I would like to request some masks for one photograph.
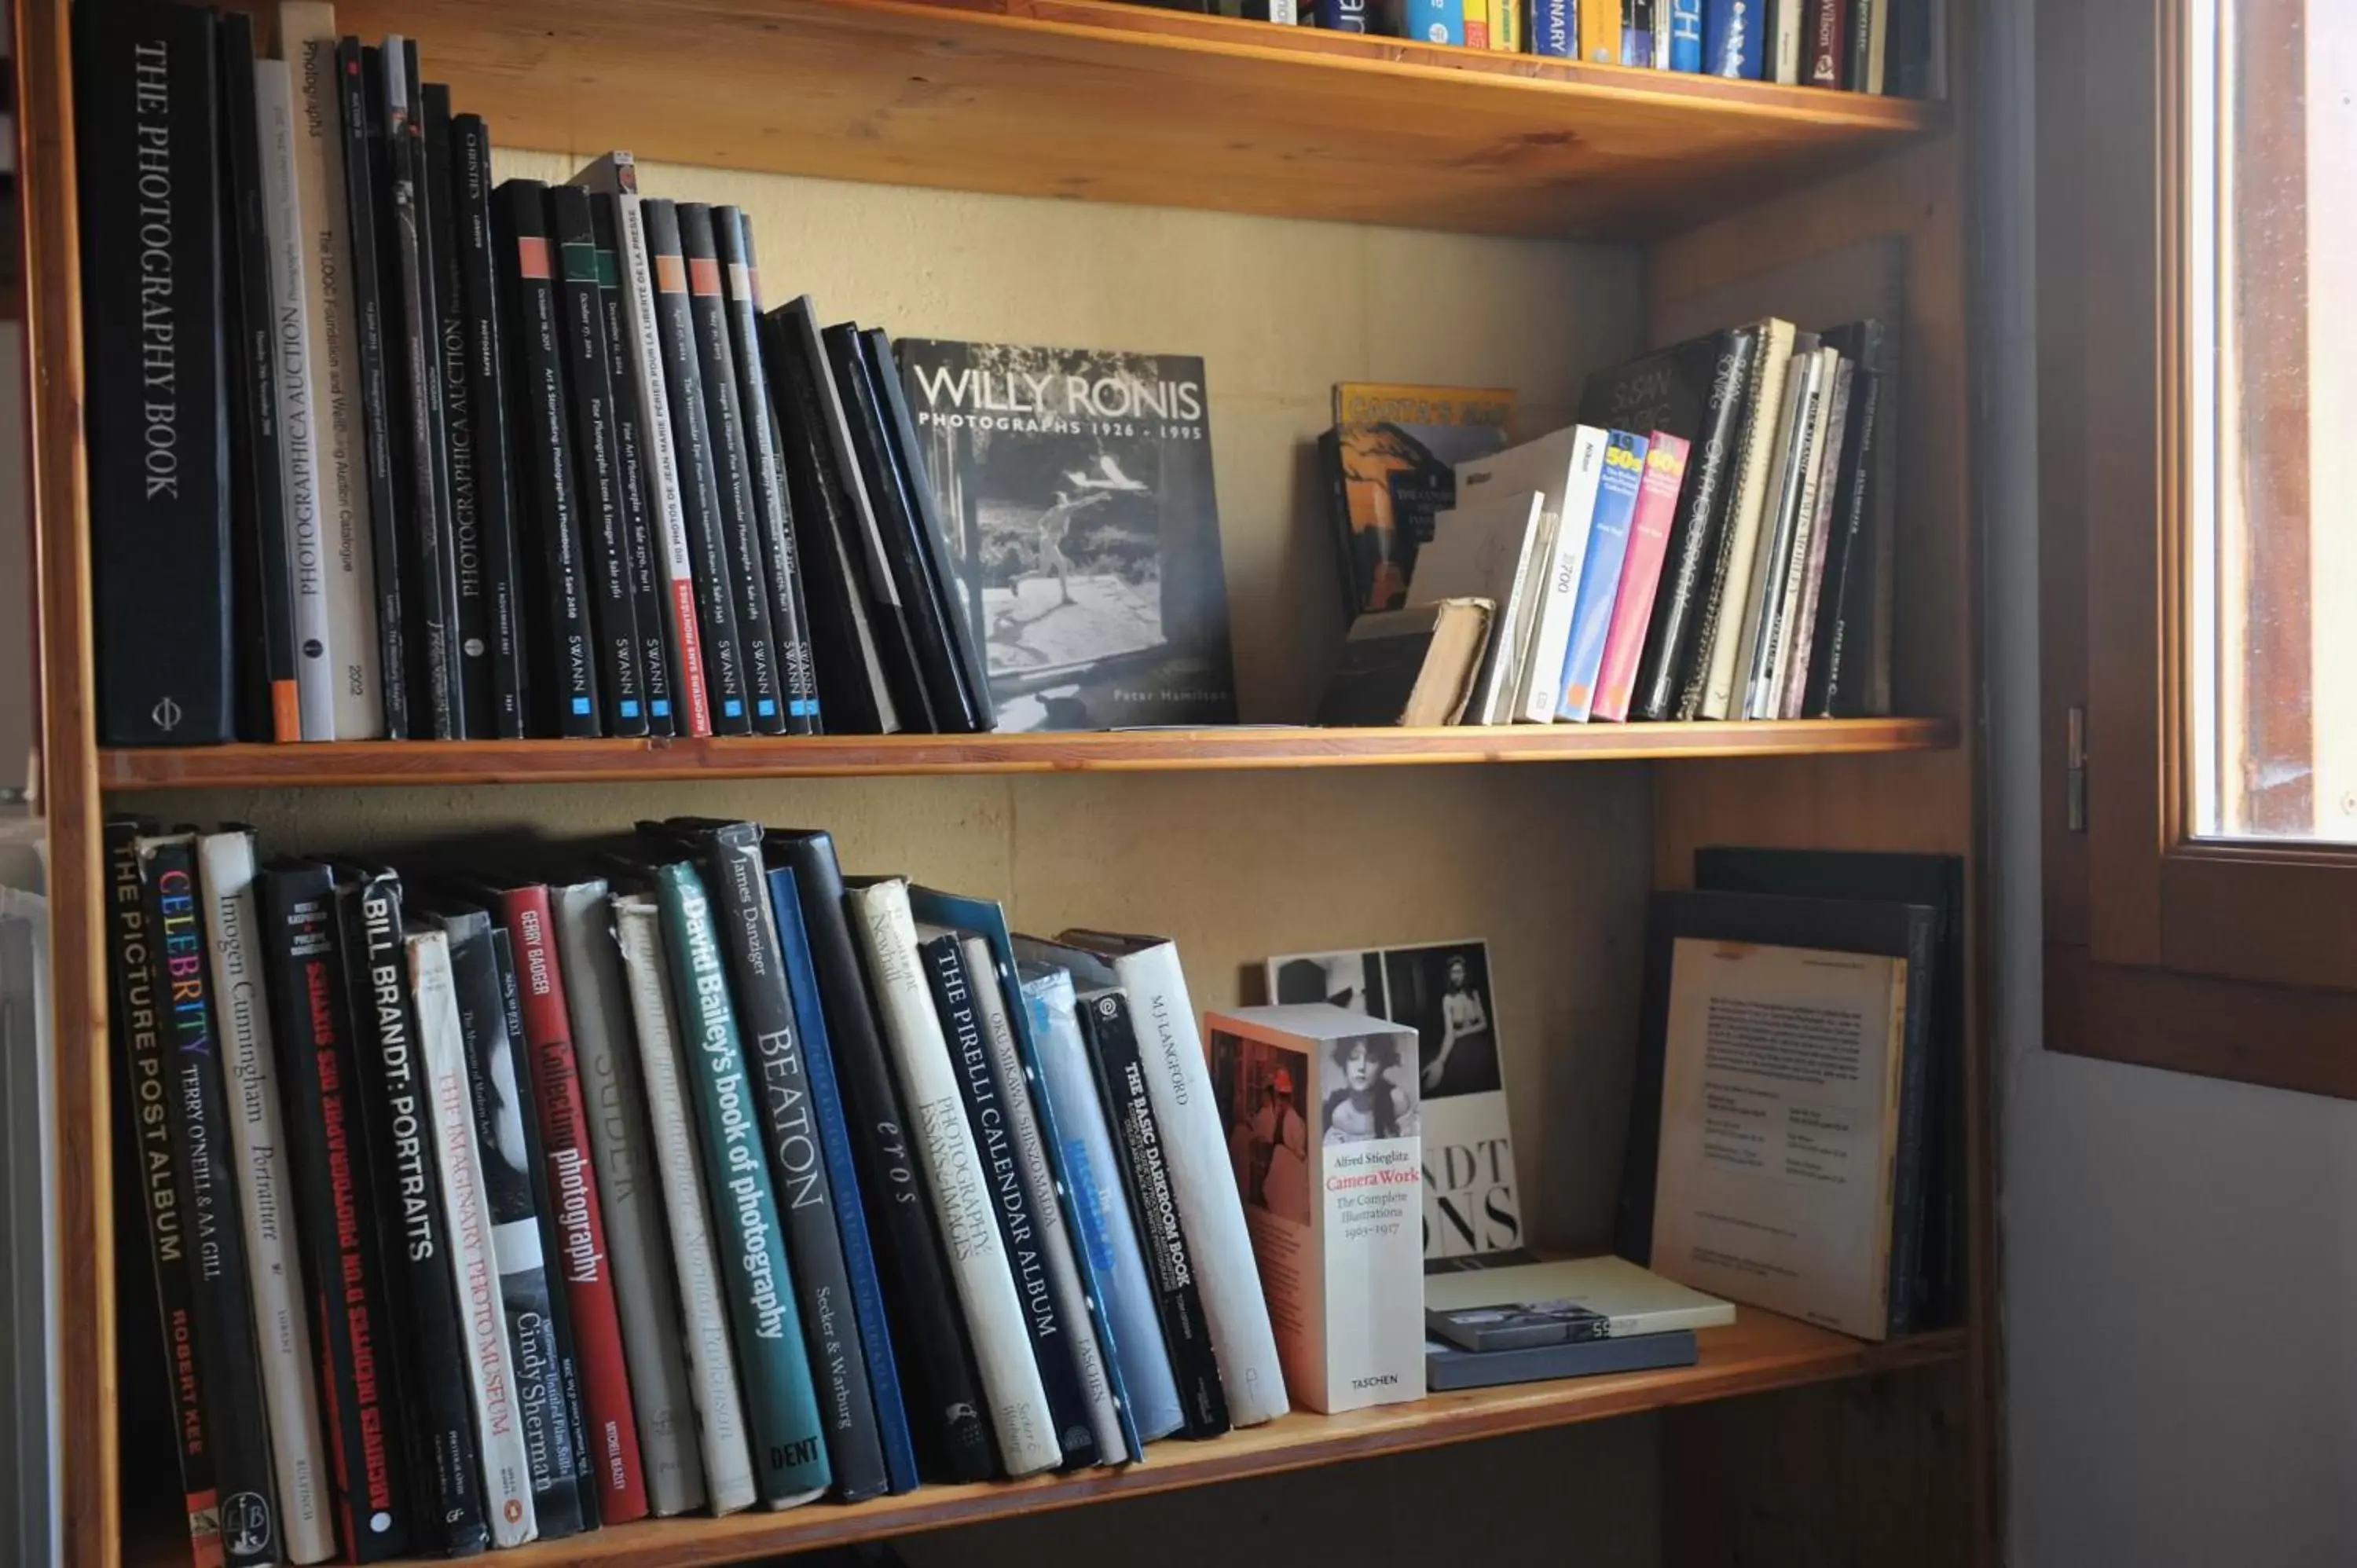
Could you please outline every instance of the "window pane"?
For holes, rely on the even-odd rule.
[[[2357,4],[2348,0],[2193,0],[2188,38],[2186,319],[2190,540],[2187,556],[2188,753],[2192,827],[2200,836],[2357,842]]]

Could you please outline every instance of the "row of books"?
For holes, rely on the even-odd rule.
[[[1322,717],[1329,723],[1475,723],[1845,717],[1888,713],[1892,520],[1886,462],[1887,333],[1871,318],[1818,335],[1775,318],[1706,336],[1591,376],[1582,394],[1578,424],[1501,452],[1502,423],[1491,417],[1434,424],[1342,421],[1327,438],[1348,585],[1358,616]],[[1466,392],[1408,407],[1424,417],[1495,408],[1501,393]],[[1429,515],[1429,542],[1416,543],[1418,505]],[[1437,453],[1465,452],[1443,473]]]
[[[996,903],[842,875],[828,834],[683,818],[490,872],[480,845],[388,865],[257,858],[250,832],[167,832],[128,817],[108,825],[112,974],[125,1233],[147,1239],[124,1300],[149,1296],[199,1560],[239,1563],[468,1552],[656,1515],[873,1498],[920,1485],[1129,1463],[1162,1436],[1206,1437],[1284,1413],[1288,1395],[1205,1055],[1175,950],[1167,941],[1072,931],[1051,942],[1011,935]]]
[[[737,209],[641,196],[630,155],[608,154],[564,184],[492,179],[488,126],[421,76],[415,40],[341,38],[320,0],[286,0],[276,28],[284,59],[256,58],[253,19],[158,0],[87,0],[77,32],[85,327],[102,736],[110,744],[935,732],[1234,718],[1200,361],[923,341],[820,320],[808,296],[766,309],[750,225]],[[984,615],[1006,627],[985,651]]]

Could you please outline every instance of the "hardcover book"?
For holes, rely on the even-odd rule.
[[[1418,1069],[1415,1031],[1323,1003],[1254,1008],[1206,1016],[1213,1090],[1272,1318],[1282,1326],[1277,1342],[1289,1393],[1308,1408],[1333,1412],[1422,1398],[1423,1300],[1419,1239],[1414,1218],[1421,1157]]]
[[[987,647],[990,689],[1000,729],[1011,731],[1232,724],[1236,714],[1203,362],[1185,357],[902,338],[898,347],[903,382],[970,613]]]
[[[1336,424],[1320,441],[1346,617],[1404,606],[1418,550],[1431,540],[1436,514],[1455,503],[1456,466],[1504,449],[1516,403],[1511,391],[1340,383],[1334,390]]]
[[[448,87],[427,82],[421,87],[417,112],[424,136],[425,231],[433,271],[435,307],[433,350],[457,592],[457,653],[469,737],[495,737],[493,678],[494,634],[490,575],[482,569],[485,556],[481,416],[474,403],[465,318],[467,310],[457,212],[459,166]]]
[[[1647,437],[1615,430],[1608,442],[1562,670],[1556,718],[1585,723],[1589,717],[1628,549],[1649,447]]]
[[[1281,1006],[1324,1003],[1413,1027],[1417,1038],[1417,1077],[1424,1182],[1421,1250],[1426,1262],[1516,1252],[1526,1244],[1486,941],[1470,940],[1361,950],[1278,956],[1265,961],[1266,993]],[[1256,1125],[1253,1155],[1256,1168],[1266,1166],[1277,1144],[1273,1131]]]
[[[1484,457],[1460,462],[1455,482],[1469,510],[1490,497],[1535,490],[1541,498],[1540,531],[1520,607],[1501,598],[1496,607],[1501,617],[1513,610],[1509,717],[1521,722],[1553,723],[1562,669],[1570,638],[1609,437],[1608,429],[1586,421]],[[1443,584],[1437,578],[1418,585],[1412,596],[1417,604],[1429,603]]]
[[[452,162],[449,176],[460,305],[458,316],[469,418],[470,462],[489,648],[489,710],[470,716],[480,733],[509,739],[524,737],[530,711],[522,594],[526,575],[518,528],[511,452],[501,306],[496,282],[500,271],[491,210],[492,180],[489,131],[479,115],[458,114],[451,122]]]
[[[1681,437],[1655,430],[1651,436],[1617,591],[1597,678],[1590,716],[1616,723],[1626,720],[1643,641],[1652,619],[1670,532],[1684,476],[1690,445]]]

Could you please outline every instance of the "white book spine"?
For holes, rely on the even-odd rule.
[[[1072,1326],[1073,1358],[1103,1464],[1118,1464],[1128,1452],[1107,1369],[1102,1334],[1082,1281],[1059,1185],[1054,1177],[1003,993],[996,981],[997,971],[990,945],[979,936],[968,936],[960,946],[977,1001],[996,1088],[1012,1130],[1020,1175],[1038,1229],[1056,1310],[1062,1321]]]
[[[538,1535],[529,1466],[505,1334],[506,1314],[485,1202],[483,1172],[476,1141],[470,1085],[447,937],[438,930],[409,936],[406,940],[420,1048],[428,1085],[431,1131],[444,1197],[454,1283],[465,1328],[488,1516],[494,1545],[511,1548]]]
[[[1609,433],[1596,426],[1577,426],[1566,490],[1561,498],[1560,510],[1548,530],[1546,572],[1538,590],[1534,624],[1518,669],[1512,717],[1521,722],[1552,723],[1560,690],[1562,668],[1568,645]]]
[[[590,881],[551,888],[552,908],[576,1048],[651,1511],[665,1518],[702,1506],[704,1498],[703,1467],[694,1441],[694,1419],[685,1365],[678,1297],[670,1279],[662,1210],[642,1081],[630,1040],[630,1015],[621,974],[607,883]]]
[[[1801,68],[1803,50],[1803,6],[1790,1],[1776,7],[1776,28],[1773,39],[1772,80],[1779,84],[1798,85],[1801,81]]]
[[[660,908],[652,898],[633,895],[613,899],[616,936],[625,971],[656,1165],[666,1212],[684,1332],[683,1348],[698,1426],[704,1482],[713,1513],[725,1515],[748,1509],[758,1499],[748,1433],[714,1245],[708,1226],[705,1191],[679,1055],[677,1021],[673,1009],[662,953]]]
[[[290,74],[285,62],[262,59],[254,66],[254,99],[260,136],[263,205],[275,322],[273,327],[287,548],[293,604],[301,734],[305,741],[336,740],[337,657],[328,610],[318,475],[315,449],[308,309],[305,284],[305,231],[296,191],[294,114]]]
[[[1791,328],[1783,322],[1770,322],[1762,336],[1763,368],[1754,404],[1749,412],[1748,433],[1732,505],[1724,587],[1711,628],[1706,681],[1697,716],[1716,720],[1727,719],[1734,694],[1737,665],[1754,562],[1759,548],[1762,521],[1768,511],[1778,428],[1792,365]]]
[[[1203,1043],[1174,943],[1163,941],[1114,957],[1113,964],[1128,998],[1174,1187],[1233,1425],[1253,1426],[1286,1413],[1289,1405],[1266,1303],[1211,1081]]]
[[[677,656],[673,677],[683,715],[705,712],[703,660],[692,563],[659,334],[652,269],[639,196],[626,191],[618,197],[618,245],[625,325],[635,347],[628,356],[641,430],[641,455],[650,464],[651,490],[657,513],[669,612],[673,619],[669,646]]]
[[[1003,1247],[945,1037],[919,966],[917,938],[905,883],[894,880],[856,888],[850,894],[856,929],[928,1187],[935,1209],[1006,1469],[1017,1477],[1055,1467],[1061,1460],[1053,1422],[1030,1345],[1023,1309]]]
[[[357,318],[350,288],[352,271],[335,50],[338,36],[332,5],[321,0],[283,0],[278,12],[281,48],[293,86],[296,206],[304,224],[303,265],[309,332],[309,383],[314,398],[313,442],[317,477],[318,509],[326,534],[327,603],[337,675],[334,690],[335,737],[339,740],[382,738],[385,728],[371,512],[366,476],[365,421],[360,385]]]
[[[251,834],[232,831],[203,835],[198,841],[204,919],[224,1067],[231,1090],[230,1123],[264,1395],[287,1559],[299,1565],[325,1562],[337,1549],[295,1224],[295,1198],[286,1157],[263,964],[263,935],[253,886],[254,855]]]

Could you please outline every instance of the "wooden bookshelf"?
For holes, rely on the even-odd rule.
[[[1101,0],[361,0],[339,6],[339,26],[367,37],[398,31],[421,38],[428,79],[449,81],[457,102],[494,106],[500,145],[591,156],[620,145],[649,159],[868,181],[1507,234],[1635,239],[1679,228],[1695,210],[1761,198],[1943,125],[1942,106],[1893,98],[1693,77],[1261,24]]]
[[[759,737],[689,740],[559,740],[247,745],[195,748],[114,748],[99,754],[100,786],[111,792],[193,787],[289,788],[988,773],[1168,771],[1564,762],[1878,753],[1940,749],[1955,744],[1955,725],[1939,719],[1873,718],[1770,722],[1376,729],[1242,726],[1202,730],[942,736]]]

